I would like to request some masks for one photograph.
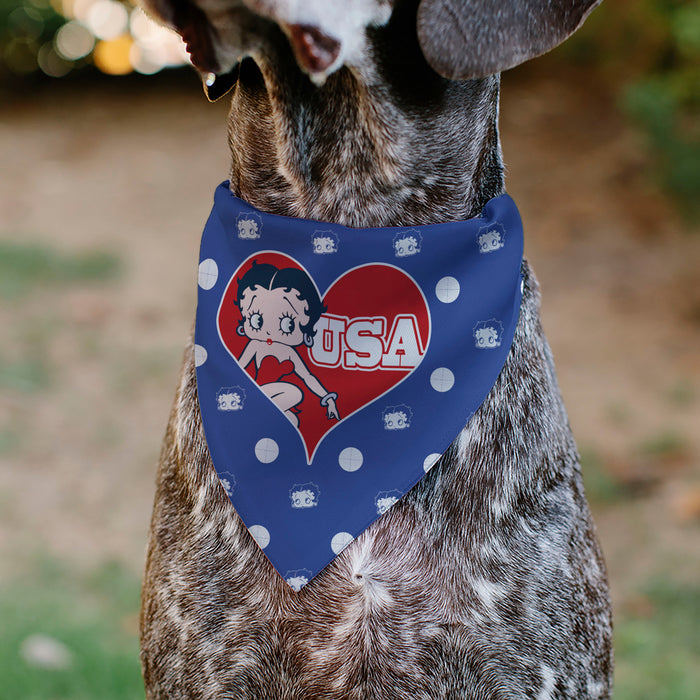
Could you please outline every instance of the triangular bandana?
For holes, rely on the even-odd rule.
[[[362,229],[262,213],[232,195],[225,182],[216,189],[214,207],[204,231],[201,245],[195,355],[199,402],[208,447],[221,482],[252,536],[287,583],[297,591],[416,483],[442,455],[489,392],[507,358],[518,317],[522,291],[520,272],[523,249],[522,223],[513,200],[506,194],[489,201],[479,219],[418,227]]]

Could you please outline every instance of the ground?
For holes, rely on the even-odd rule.
[[[159,449],[177,379],[182,350],[194,317],[199,238],[216,184],[227,177],[226,104],[208,105],[191,75],[183,75],[180,81],[90,84],[34,92],[0,106],[0,159],[4,175],[0,197],[0,328],[0,586],[36,586],[50,561],[71,581],[111,566],[135,582],[141,573]],[[697,623],[700,531],[700,236],[657,188],[645,140],[620,117],[612,100],[578,76],[573,80],[539,70],[505,76],[500,123],[510,192],[520,207],[525,226],[526,253],[543,287],[543,319],[572,425],[583,459],[585,481],[608,564],[618,625],[620,683],[633,698],[637,664],[646,664],[640,637],[685,634],[664,626],[672,615]],[[133,596],[124,606],[126,633],[132,636],[137,603]],[[662,693],[646,698],[691,698],[671,690],[661,674]],[[36,631],[19,619],[16,636]],[[682,649],[697,661],[697,644]]]

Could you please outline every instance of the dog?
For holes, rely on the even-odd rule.
[[[141,631],[142,668],[148,698],[391,699],[609,698],[612,677],[611,612],[605,567],[583,490],[578,456],[556,380],[551,354],[539,321],[539,289],[528,264],[522,262],[523,296],[517,328],[507,361],[485,401],[428,474],[304,587],[288,585],[274,570],[234,510],[212,466],[200,419],[192,341],[186,349],[183,369],[162,448],[142,596]],[[234,87],[228,129],[231,152],[230,190],[261,211],[357,227],[416,226],[477,217],[486,203],[506,190],[498,129],[499,73],[554,47],[575,31],[599,0],[145,0],[146,11],[181,34],[212,100]]]

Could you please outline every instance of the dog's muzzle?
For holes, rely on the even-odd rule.
[[[337,59],[340,53],[341,45],[339,41],[323,33],[315,26],[300,24],[295,24],[287,27],[291,44],[298,62],[303,69],[312,74],[321,74],[326,72]]]

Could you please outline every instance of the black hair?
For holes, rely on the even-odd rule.
[[[240,309],[242,296],[246,289],[259,286],[269,290],[281,288],[288,292],[294,289],[298,291],[298,299],[306,301],[308,305],[309,322],[300,328],[303,333],[312,339],[315,334],[314,326],[327,308],[322,302],[313,282],[305,271],[297,268],[284,268],[280,269],[271,264],[258,262],[254,260],[251,267],[241,278],[237,279],[238,286],[236,304]]]

